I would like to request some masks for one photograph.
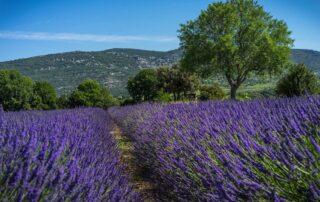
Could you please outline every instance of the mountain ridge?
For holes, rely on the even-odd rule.
[[[21,60],[29,59],[33,58],[44,57],[48,56],[64,54],[73,53],[91,53],[102,52],[119,51],[123,51],[121,50],[128,51],[136,51],[147,52],[166,53],[174,52],[179,50],[179,48],[177,49],[169,50],[165,51],[159,50],[139,49],[131,48],[111,48],[109,49],[100,50],[94,51],[90,51],[78,50],[61,52],[53,53],[49,53],[32,56],[27,57],[23,57],[19,58],[11,59],[0,61],[0,63],[4,63]]]

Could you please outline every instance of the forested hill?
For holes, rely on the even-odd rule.
[[[109,87],[113,95],[118,96],[127,94],[125,87],[128,77],[134,75],[141,69],[151,67],[167,66],[176,63],[181,57],[181,52],[179,49],[166,52],[153,51],[130,49],[110,49],[110,50],[91,52],[71,52],[41,56],[4,62],[0,62],[0,69],[15,69],[35,80],[47,80],[55,86],[59,94],[67,93],[80,83],[83,79],[95,79]],[[298,50],[296,49],[292,51],[292,59],[294,62],[307,64],[310,68],[320,73],[320,52],[305,50]]]

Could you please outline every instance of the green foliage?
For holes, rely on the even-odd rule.
[[[136,102],[131,98],[133,97],[128,97],[130,98],[127,98],[123,100],[120,102],[122,107],[123,106],[124,106],[136,104]]]
[[[199,73],[203,77],[207,77],[215,73],[223,75],[226,79],[231,89],[231,99],[236,99],[236,92],[240,85],[253,75],[259,75],[280,73],[287,64],[290,56],[290,50],[293,40],[289,37],[290,33],[285,22],[273,19],[271,15],[263,10],[263,8],[255,0],[227,0],[229,1],[210,4],[208,9],[202,12],[196,20],[188,22],[180,27],[180,37],[183,53],[182,66],[186,69],[190,71]]]
[[[214,83],[213,85],[207,86],[209,85],[204,85],[200,87],[200,94],[199,99],[203,101],[208,100],[220,100],[224,98],[226,96],[223,90],[218,84]]]
[[[153,69],[145,69],[140,71],[137,75],[132,78],[129,78],[127,85],[127,88],[131,97],[132,97],[135,102],[148,101],[152,101],[155,97],[157,94],[157,88],[158,84],[157,75],[157,71]]]
[[[73,107],[85,106],[88,107],[96,107],[107,108],[111,106],[117,105],[118,103],[115,98],[112,97],[107,88],[104,87],[94,80],[84,80],[78,87],[70,96],[69,101],[70,106]]]
[[[69,97],[65,95],[57,98],[56,92],[53,86],[49,83],[45,81],[38,81],[34,82],[29,78],[22,75],[17,71],[13,70],[0,70],[0,103],[3,107],[3,109],[9,111],[34,109],[43,110],[83,106],[97,107],[106,108],[118,104],[117,100],[112,97],[107,89],[100,85],[97,81],[91,80],[87,80],[80,84],[76,90]]]
[[[257,97],[253,97],[247,92],[239,92],[237,95],[237,100],[242,101],[248,101],[256,98]]]
[[[161,90],[157,92],[157,97],[156,95],[155,101],[162,103],[169,103],[173,101],[172,97],[170,93],[167,93],[162,90]]]
[[[189,95],[194,93],[197,89],[199,84],[199,80],[197,76],[188,72],[182,71],[177,65],[171,68],[167,67],[163,67],[156,69],[146,69],[142,70],[134,77],[129,79],[128,82],[127,88],[132,98],[134,103],[144,101],[157,101],[165,103],[170,102],[173,100],[176,101],[189,99]]]
[[[36,81],[33,86],[33,94],[31,102],[31,105],[33,109],[44,109],[42,110],[56,109],[57,107],[57,97],[55,89],[49,82],[43,81]]]
[[[26,77],[22,75],[17,71],[13,70],[0,70],[0,103],[3,107],[4,110],[9,111],[22,110],[22,109],[26,110],[31,108],[30,104],[30,100],[32,96],[33,82],[29,77]]]
[[[183,72],[178,66],[174,66],[173,68],[163,67],[156,69],[146,69],[142,70],[134,77],[128,80],[127,88],[134,102],[149,101],[170,102],[172,101],[171,94],[173,94],[174,101],[181,100],[188,97],[188,93],[193,93],[197,88],[199,82],[198,78],[193,74],[187,72]]]
[[[60,95],[62,96],[58,97],[57,101],[57,105],[59,109],[63,109],[68,108],[70,107],[69,96],[67,95]]]
[[[197,76],[188,72],[182,71],[180,67],[179,66],[175,66],[172,68],[164,67],[157,69],[158,84],[158,88],[159,90],[169,94],[173,94],[173,96],[175,101],[180,100],[187,98],[188,94],[190,93],[194,93],[197,89],[199,84],[199,80]]]
[[[277,94],[281,96],[286,96],[290,97],[295,96],[299,96],[307,94],[315,94],[319,92],[319,81],[316,75],[309,69],[304,65],[303,64],[299,64],[297,65],[293,65],[287,74],[280,79],[277,84],[276,89]]]

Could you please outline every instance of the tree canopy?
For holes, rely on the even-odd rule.
[[[157,71],[154,69],[144,69],[140,71],[139,70],[138,74],[133,77],[129,78],[127,85],[127,90],[128,88],[129,93],[135,102],[146,101],[150,101],[154,99],[157,94],[158,79],[157,78]]]
[[[183,71],[176,65],[171,68],[169,67],[163,67],[155,69],[144,69],[139,72],[136,76],[129,78],[127,88],[134,102],[151,101],[168,102],[172,101],[172,96],[175,101],[183,99],[187,97],[189,93],[194,93],[197,89],[199,82],[199,80],[197,76],[188,72]]]
[[[106,108],[118,104],[115,98],[113,98],[108,89],[105,87],[101,85],[95,80],[84,80],[70,96],[69,101],[70,106],[73,107],[85,106],[90,107],[97,107]]]
[[[33,88],[32,104],[32,108],[37,109],[41,109],[45,110],[52,109],[56,109],[57,107],[57,97],[55,89],[49,82],[45,81],[35,81]]]
[[[299,96],[307,94],[314,94],[319,93],[319,81],[316,75],[309,69],[304,65],[302,64],[296,64],[298,65],[293,65],[289,70],[287,74],[286,74],[278,81],[276,89],[277,94],[281,96],[285,96],[290,97],[295,96]]]
[[[106,108],[110,106],[118,105],[117,99],[113,98],[108,89],[101,85],[96,80],[84,80],[70,96],[64,95],[58,98],[54,87],[46,81],[34,81],[30,78],[24,76],[17,71],[13,70],[0,70],[0,104],[5,111],[31,110],[29,109],[45,110],[61,108],[78,107],[82,106]]]
[[[222,74],[226,79],[230,86],[232,99],[236,99],[236,92],[240,85],[253,75],[259,75],[279,73],[286,67],[290,56],[290,51],[293,41],[290,37],[290,32],[285,22],[280,20],[275,19],[268,13],[254,0],[228,0],[225,2],[220,2],[209,5],[208,9],[203,11],[196,20],[189,21],[180,27],[180,39],[183,52],[182,67],[190,71],[196,72],[205,77],[216,74]]]
[[[4,110],[9,111],[23,110],[29,109],[31,108],[30,104],[31,96],[32,98],[33,80],[28,77],[21,75],[18,71],[12,70],[0,70],[0,103],[3,107]]]
[[[164,92],[168,93],[173,94],[174,99],[175,101],[179,100],[183,97],[186,97],[188,93],[194,93],[194,92],[197,88],[199,84],[199,80],[197,76],[181,70],[180,66],[175,66],[171,68],[167,67],[164,67],[157,69],[158,77],[158,88]]]

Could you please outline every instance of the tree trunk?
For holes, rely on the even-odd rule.
[[[231,85],[230,97],[232,100],[236,100],[236,94],[238,87],[238,86]]]

